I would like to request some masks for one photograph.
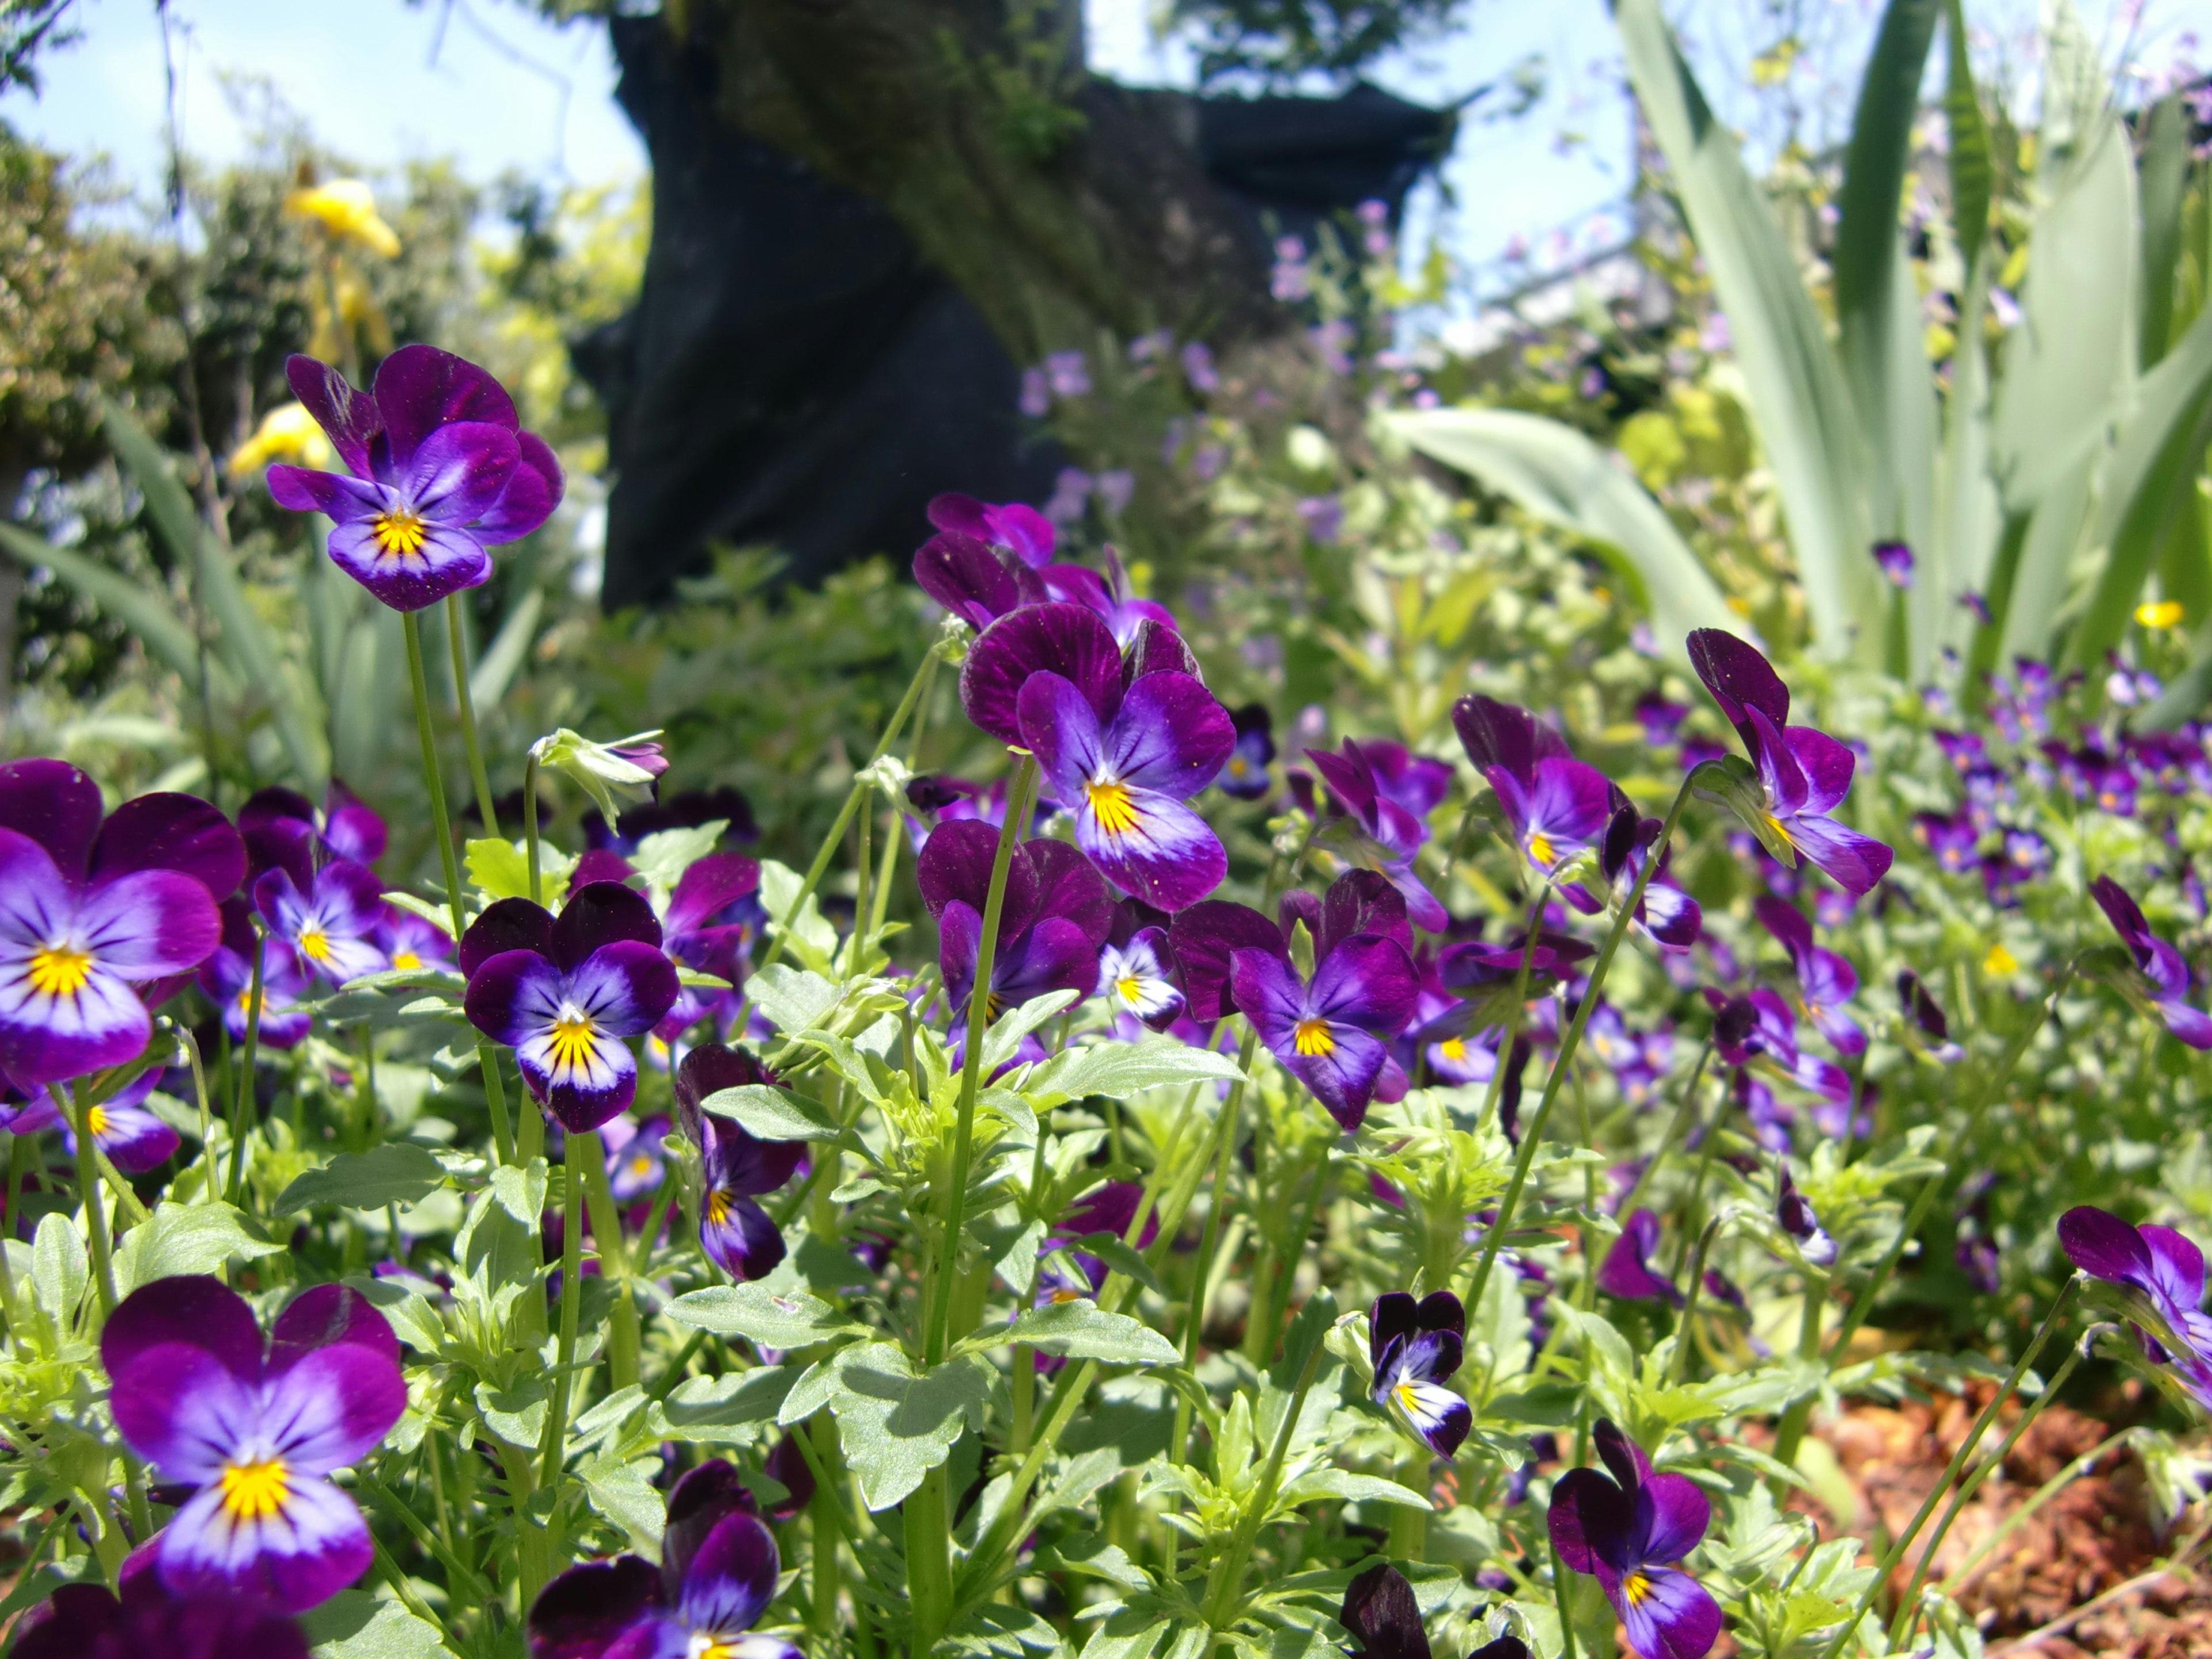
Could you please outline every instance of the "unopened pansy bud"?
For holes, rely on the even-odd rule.
[[[658,741],[661,732],[655,729],[604,744],[592,741],[564,726],[532,745],[531,757],[539,767],[561,772],[591,796],[611,828],[619,814],[618,799],[635,801],[650,800],[656,781],[666,771],[669,764]]]
[[[1786,1168],[1782,1172],[1776,1215],[1777,1223],[1795,1243],[1807,1263],[1823,1269],[1834,1264],[1839,1251],[1834,1239],[1822,1229],[1814,1208],[1798,1190]]]

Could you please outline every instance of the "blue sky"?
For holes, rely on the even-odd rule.
[[[645,169],[643,150],[611,100],[615,72],[603,29],[587,23],[556,30],[511,0],[171,0],[182,76],[181,124],[187,149],[217,161],[243,155],[251,138],[239,76],[264,77],[328,145],[372,167],[450,154],[478,179],[510,168],[579,184],[637,178]],[[1523,121],[1468,127],[1444,175],[1456,203],[1441,222],[1446,243],[1466,264],[1480,267],[1517,234],[1542,251],[1547,233],[1574,224],[1599,240],[1589,216],[1621,195],[1627,183],[1629,131],[1604,0],[1468,0],[1465,27],[1451,39],[1382,66],[1376,78],[1403,94],[1429,102],[1452,101],[1532,53],[1544,56],[1551,77],[1544,101]],[[54,149],[109,153],[124,178],[150,191],[163,165],[163,50],[151,0],[78,0],[83,40],[52,58],[44,96],[0,98],[0,117]],[[1778,9],[1799,10],[1824,37],[1810,57],[1832,66],[1826,84],[1808,69],[1791,83],[1814,143],[1839,137],[1858,57],[1879,7],[1876,0],[1686,0],[1675,5],[1717,106],[1754,133],[1776,119],[1774,102],[1753,100],[1744,66],[1774,38]],[[1188,49],[1152,41],[1147,22],[1158,0],[1087,0],[1092,66],[1132,82],[1187,85],[1192,69]],[[2080,0],[2084,15],[2117,54],[2124,32],[2115,15],[2140,5],[2139,58],[2162,66],[2191,27],[2212,40],[2212,0]],[[1967,0],[1993,47],[2016,40],[2035,14],[2035,0]]]

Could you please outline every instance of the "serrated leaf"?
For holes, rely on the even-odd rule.
[[[751,975],[744,987],[757,1009],[783,1033],[796,1033],[811,1028],[838,1002],[839,987],[821,975],[775,963]]]
[[[677,1438],[713,1440],[727,1437],[724,1432],[775,1421],[798,1376],[789,1366],[763,1367],[717,1376],[688,1378],[672,1391],[663,1405],[663,1413]]]
[[[1163,1335],[1130,1316],[1103,1310],[1091,1299],[1079,1298],[1027,1310],[1014,1321],[1006,1340],[1029,1344],[1054,1355],[1117,1364],[1166,1364],[1180,1363],[1180,1352]]]
[[[435,1627],[417,1618],[399,1602],[357,1589],[347,1589],[302,1615],[299,1620],[317,1659],[450,1659],[450,1652]]]
[[[411,1142],[389,1142],[360,1154],[341,1153],[322,1168],[306,1171],[289,1183],[276,1201],[275,1213],[286,1214],[325,1204],[367,1211],[415,1203],[446,1184],[446,1168],[428,1148]]]
[[[801,1292],[776,1293],[755,1282],[727,1286],[715,1286],[687,1293],[669,1304],[665,1312],[679,1322],[720,1334],[741,1336],[760,1346],[781,1350],[799,1347],[862,1331],[866,1328],[815,1297]]]
[[[1165,1085],[1237,1079],[1240,1073],[1230,1057],[1158,1035],[1135,1043],[1101,1042],[1065,1051],[1036,1069],[1020,1090],[1034,1106],[1042,1108],[1094,1095],[1121,1099],[1146,1089]]]
[[[147,1222],[131,1230],[118,1247],[114,1263],[118,1290],[124,1292],[166,1277],[215,1273],[234,1258],[258,1258],[280,1252],[284,1246],[267,1241],[249,1230],[240,1212],[221,1201],[188,1206],[163,1200]]]
[[[873,1342],[847,1348],[836,1357],[829,1401],[846,1459],[858,1478],[866,1507],[876,1512],[901,1501],[915,1489],[927,1473],[945,1462],[960,1436],[970,1426],[980,1428],[989,1384],[987,1369],[973,1358],[954,1359],[919,1375],[906,1352],[890,1343]]]
[[[1285,1487],[1278,1500],[1279,1507],[1291,1508],[1326,1497],[1349,1502],[1378,1502],[1427,1510],[1431,1507],[1429,1498],[1395,1481],[1327,1466],[1310,1471]]]
[[[835,1119],[817,1103],[785,1089],[765,1085],[747,1085],[715,1091],[700,1101],[700,1109],[734,1121],[758,1139],[775,1141],[834,1140],[842,1131]]]

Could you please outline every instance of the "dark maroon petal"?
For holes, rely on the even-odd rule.
[[[562,468],[549,446],[533,433],[517,432],[519,462],[498,499],[473,526],[479,539],[488,545],[499,545],[521,538],[541,526],[558,505],[565,490]]]
[[[1771,895],[1761,895],[1754,902],[1754,911],[1758,920],[1790,952],[1794,963],[1801,961],[1813,948],[1812,922],[1795,906]]]
[[[754,1085],[775,1085],[780,1080],[748,1050],[710,1043],[699,1045],[687,1053],[677,1069],[672,1086],[680,1109],[696,1111],[699,1103],[708,1096],[723,1090]]]
[[[942,824],[926,841],[917,859],[917,884],[932,914],[941,916],[945,906],[956,901],[967,905],[980,915],[985,908],[1001,830],[981,820],[962,819]],[[1040,911],[1042,891],[1040,878],[1029,849],[1040,843],[1017,844],[1011,860],[1002,902],[1000,938],[1010,939],[1026,929]]]
[[[736,853],[713,853],[699,858],[684,871],[671,895],[666,918],[667,930],[672,933],[690,933],[704,925],[732,903],[758,890],[760,867],[757,860]]]
[[[1430,1293],[1422,1298],[1416,1311],[1416,1322],[1421,1329],[1432,1332],[1447,1332],[1463,1338],[1465,1328],[1464,1308],[1460,1297],[1449,1291],[1439,1290]]]
[[[703,1251],[714,1262],[738,1280],[756,1280],[773,1272],[784,1259],[787,1250],[778,1227],[763,1209],[750,1197],[735,1194],[726,1198],[719,1218],[711,1205],[701,1215],[701,1242]]]
[[[2152,1265],[2148,1250],[2137,1230],[2107,1211],[2083,1205],[2069,1210],[2059,1220],[2057,1231],[2061,1248],[2075,1267],[2106,1282],[2142,1287],[2148,1285]]]
[[[1638,1210],[1630,1219],[1622,1235],[1613,1242],[1600,1267],[1595,1279],[1597,1287],[1609,1295],[1626,1299],[1658,1299],[1679,1307],[1684,1298],[1675,1286],[1650,1270],[1648,1257],[1658,1241],[1658,1219],[1647,1210]]]
[[[1431,1651],[1411,1583],[1395,1566],[1385,1562],[1357,1575],[1347,1586],[1338,1621],[1358,1640],[1368,1659],[1429,1659]]]
[[[807,1144],[800,1141],[764,1141],[754,1136],[734,1121],[709,1113],[702,1113],[709,1142],[704,1153],[709,1185],[719,1190],[755,1197],[775,1191],[788,1182],[807,1154]]]
[[[499,900],[488,907],[465,931],[459,944],[459,965],[464,976],[472,978],[483,963],[491,957],[512,951],[530,951],[550,960],[552,956],[553,917],[542,907],[521,897]]]
[[[981,540],[989,540],[992,529],[988,505],[973,496],[959,492],[943,492],[932,498],[924,509],[928,523],[939,531],[957,532]]]
[[[140,796],[121,805],[100,830],[91,859],[91,878],[97,882],[148,868],[168,868],[198,879],[218,902],[234,894],[245,875],[246,851],[239,833],[220,811],[204,800],[187,794],[165,793]]]
[[[1333,794],[1353,817],[1364,820],[1372,816],[1378,799],[1372,771],[1357,749],[1347,742],[1348,754],[1341,755],[1325,750],[1309,750],[1304,753]]]
[[[1380,1370],[1380,1356],[1392,1340],[1410,1334],[1419,1327],[1419,1303],[1408,1292],[1395,1291],[1381,1294],[1370,1306],[1370,1358]]]
[[[297,353],[287,360],[286,377],[295,396],[323,429],[338,456],[357,477],[371,477],[370,444],[383,430],[383,418],[374,398],[354,389],[337,368]]]
[[[337,856],[371,866],[383,856],[388,843],[388,830],[382,817],[360,800],[341,781],[332,779],[327,793],[324,836]]]
[[[1057,917],[1075,926],[1090,943],[1094,952],[1106,942],[1114,921],[1115,896],[1103,875],[1079,848],[1060,842],[1040,839],[1022,845],[1037,883],[1036,915]]]
[[[2107,916],[2120,938],[2141,960],[2152,934],[2143,914],[2130,895],[2109,876],[2100,876],[2091,884],[2090,894]]]
[[[1017,702],[1021,688],[1033,672],[1056,672],[1076,685],[1105,722],[1116,712],[1121,691],[1121,654],[1109,627],[1091,611],[1073,604],[1054,603],[1028,606],[1004,616],[987,628],[971,647],[962,673],[961,695],[968,716],[980,729],[1012,745],[1020,744]]]
[[[125,1622],[124,1610],[114,1595],[103,1585],[80,1583],[63,1584],[46,1600],[27,1611],[16,1626],[17,1638],[10,1652],[15,1656],[32,1656],[33,1659],[83,1659],[100,1652],[100,1643],[121,1632]]]
[[[591,848],[580,855],[577,866],[571,873],[567,892],[572,895],[597,882],[610,881],[626,885],[635,869],[623,854],[611,848]]]
[[[1347,872],[1333,883],[1323,900],[1320,924],[1315,933],[1317,956],[1326,957],[1341,943],[1357,934],[1368,933],[1394,939],[1410,951],[1413,942],[1405,897],[1388,878],[1374,871],[1358,869]]]
[[[763,1461],[763,1472],[787,1489],[787,1498],[773,1505],[769,1512],[776,1520],[789,1520],[806,1509],[817,1488],[814,1474],[798,1443],[796,1435],[807,1431],[803,1425],[796,1431],[786,1433]]]
[[[1754,647],[1724,630],[1705,629],[1691,631],[1686,644],[1693,667],[1726,718],[1742,733],[1747,730],[1747,710],[1759,708],[1778,730],[1787,724],[1790,693],[1765,656]]]
[[[1524,783],[1532,777],[1538,760],[1568,756],[1567,745],[1557,732],[1524,708],[1485,696],[1474,696],[1461,699],[1451,711],[1454,726],[1468,755],[1480,771],[1500,766]]]
[[[684,1474],[669,1494],[663,1540],[661,1571],[664,1595],[669,1606],[676,1604],[684,1577],[699,1547],[716,1524],[731,1513],[757,1513],[757,1502],[744,1486],[737,1467],[723,1459],[714,1457]]]
[[[236,823],[241,831],[250,830],[276,821],[294,820],[313,827],[315,816],[313,805],[304,794],[287,787],[271,786],[255,791],[238,811]]]
[[[684,1572],[677,1605],[682,1622],[692,1631],[734,1632],[746,1630],[758,1619],[774,1595],[780,1565],[775,1538],[767,1525],[753,1513],[739,1510],[725,1515],[702,1539]]]
[[[993,988],[1012,1006],[1060,990],[1074,991],[1079,998],[1088,998],[1097,988],[1098,957],[1102,939],[1072,921],[1048,915],[1042,918],[1009,947],[1002,947],[993,970]]]
[[[73,883],[84,876],[100,823],[103,803],[97,786],[84,772],[59,760],[33,758],[0,764],[0,828],[13,830],[41,844],[64,878]]]
[[[1595,1575],[1602,1565],[1617,1565],[1625,1555],[1627,1534],[1632,1523],[1632,1503],[1613,1480],[1596,1469],[1577,1468],[1565,1473],[1554,1486],[1547,1521],[1550,1537],[1563,1563],[1574,1571]]]
[[[564,972],[572,971],[602,945],[628,939],[659,950],[662,942],[662,929],[648,900],[631,888],[617,882],[596,882],[573,894],[551,927],[551,956]]]
[[[527,1614],[531,1659],[600,1659],[620,1636],[660,1609],[663,1593],[659,1569],[637,1557],[625,1555],[569,1569],[553,1579],[538,1595]]]
[[[1291,939],[1300,922],[1305,926],[1310,939],[1315,941],[1316,951],[1322,929],[1322,902],[1321,896],[1304,889],[1293,889],[1284,895],[1279,904],[1279,924],[1284,940]]]
[[[386,1359],[396,1369],[400,1359],[398,1342],[387,1320],[361,1292],[343,1285],[313,1287],[290,1300],[272,1327],[267,1370],[271,1376],[283,1372],[311,1352],[335,1345],[347,1345]]]
[[[1711,1503],[1704,1491],[1686,1476],[1673,1473],[1650,1474],[1642,1483],[1638,1499],[1638,1526],[1643,1535],[1639,1552],[1650,1562],[1662,1564],[1680,1560],[1703,1540],[1711,1522]]]
[[[1148,675],[1158,672],[1177,672],[1203,683],[1204,677],[1195,655],[1172,624],[1148,616],[1139,623],[1125,655],[1123,679],[1125,687]]]
[[[488,422],[513,434],[520,425],[511,397],[489,372],[454,355],[416,343],[401,347],[379,364],[372,392],[385,427],[382,461],[402,476],[412,468],[417,448],[440,427],[456,422]]]
[[[1046,1249],[1097,1233],[1108,1233],[1120,1238],[1126,1236],[1143,1200],[1145,1189],[1140,1182],[1109,1180],[1079,1199],[1061,1217],[1043,1244]],[[1158,1235],[1158,1216],[1148,1216],[1146,1228],[1137,1248],[1147,1247]]]
[[[1034,582],[1025,585],[1018,579],[1012,561],[975,536],[948,531],[931,538],[916,551],[911,566],[917,584],[938,604],[980,630],[1035,599]]]
[[[1609,1420],[1601,1418],[1593,1430],[1593,1441],[1599,1455],[1624,1492],[1634,1492],[1651,1478],[1651,1466],[1640,1444]],[[1650,1229],[1638,1240],[1642,1249],[1647,1253],[1656,1245],[1657,1221],[1653,1217]],[[1649,1213],[1638,1211],[1639,1218]]]
[[[1474,1650],[1468,1656],[1468,1659],[1530,1659],[1530,1650],[1523,1641],[1516,1636],[1508,1634],[1498,1638]]]
[[[1234,1010],[1224,999],[1230,982],[1231,957],[1241,949],[1263,950],[1288,963],[1282,931],[1259,911],[1232,902],[1209,899],[1176,912],[1168,933],[1192,1020],[1208,1025]]]
[[[1807,792],[1802,811],[1823,813],[1832,811],[1848,794],[1856,760],[1850,746],[1814,727],[1795,726],[1784,729],[1784,738],[1806,780]]]
[[[101,1360],[112,1377],[150,1349],[164,1345],[179,1344],[204,1350],[239,1378],[253,1382],[263,1374],[263,1337],[246,1302],[212,1276],[192,1275],[161,1279],[134,1291],[111,1315],[101,1334]]]

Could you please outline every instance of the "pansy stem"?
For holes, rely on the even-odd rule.
[[[501,837],[488,773],[482,756],[473,704],[460,594],[456,592],[446,595],[444,604],[458,719],[479,812],[488,837]]]
[[[230,1170],[225,1188],[228,1201],[234,1208],[241,1206],[246,1139],[256,1079],[257,1057],[262,1012],[267,930],[258,915],[251,921],[254,941],[244,1042],[235,1059],[240,1070],[235,1079],[231,1127]]]
[[[902,1504],[908,1582],[915,1625],[914,1654],[929,1656],[952,1619],[953,1601],[950,1559],[951,1528],[948,1480],[941,1463],[924,1475],[920,1485]]]
[[[538,765],[534,749],[526,757],[522,795],[522,809],[526,848],[527,890],[532,901],[543,906],[545,902],[540,874],[540,841],[537,787]]]
[[[1188,1370],[1195,1366],[1207,1300],[1227,1209],[1229,1173],[1245,1085],[1240,1075],[1222,1107],[1223,1121],[1217,1133],[1212,1188],[1207,1218],[1199,1249],[1182,1344],[1183,1364]],[[1191,1416],[1189,1400],[1178,1393],[1173,1437],[1169,1449],[1171,1461],[1179,1464],[1186,1461]],[[1249,1071],[1256,1051],[1258,1030],[1249,1024],[1240,1043],[1237,1065],[1240,1074]]]
[[[1273,1503],[1287,1451],[1328,1346],[1325,1338],[1316,1336],[1303,1365],[1256,1486],[1211,1577],[1201,1615],[1210,1630],[1218,1633],[1227,1627],[1241,1596],[1249,1559]]]
[[[73,1100],[64,1097],[58,1085],[48,1085],[58,1106],[73,1119],[77,1146],[76,1176],[81,1201],[85,1212],[90,1261],[103,1320],[113,1312],[118,1299],[112,1267],[111,1243],[100,1188],[98,1145],[93,1131],[92,1107],[86,1091],[80,1086],[70,1091]]]
[[[1694,771],[1680,787],[1659,835],[1644,857],[1634,887],[1620,907],[1592,965],[1585,991],[1564,1035],[1537,1107],[1522,1132],[1522,1138],[1496,1219],[1486,1231],[1483,1249],[1464,1305],[1480,1309],[1491,1273],[1509,1231],[1552,1109],[1570,1070],[1588,1021],[1597,1005],[1611,963],[1643,899],[1645,889],[1661,863],[1692,793]],[[1500,1052],[1500,1069],[1510,1062],[1510,1053]]]
[[[993,973],[1011,864],[1022,821],[1027,817],[1040,774],[1035,756],[1024,752],[1010,786],[983,912],[968,1008],[968,1029],[948,1177],[943,1232],[927,1289],[933,1291],[925,1337],[925,1363],[933,1367],[944,1358],[961,1234],[965,1221],[966,1190],[973,1154],[974,1116],[981,1079],[983,1049],[990,1019]]]
[[[572,1389],[580,1303],[581,1234],[585,1218],[584,1168],[589,1159],[598,1155],[599,1138],[595,1133],[571,1132],[567,1141],[559,1343],[551,1404],[545,1422],[540,1448],[541,1484],[551,1487],[561,1468]]]
[[[1954,1482],[2007,1401],[2015,1393],[2028,1370],[2069,1305],[2078,1285],[2078,1277],[2070,1277],[2060,1291],[2040,1328],[2005,1380],[1984,1408],[1913,1518],[1883,1555],[1852,1616],[1845,1622],[1824,1655],[1824,1659],[1837,1659],[1859,1627],[1896,1566]]]
[[[637,1382],[641,1334],[631,1285],[629,1252],[606,1171],[603,1145],[596,1131],[580,1138],[589,1143],[590,1154],[585,1163],[585,1196],[603,1271],[616,1286],[616,1302],[609,1318],[608,1357],[610,1387],[617,1391]],[[580,1136],[570,1136],[572,1147]]]
[[[1808,1273],[1805,1278],[1798,1358],[1808,1364],[1818,1362],[1829,1285],[1826,1276]],[[1793,1467],[1818,1396],[1817,1389],[1806,1394],[1789,1407],[1778,1428],[1773,1455],[1784,1465]],[[1775,1478],[1778,1488],[1783,1485],[1778,1476]]]
[[[1692,1325],[1696,1316],[1710,1249],[1725,1218],[1717,1216],[1702,1230],[1692,1256],[1683,1308],[1677,1322],[1676,1347],[1671,1368],[1670,1383],[1679,1387],[1686,1378],[1688,1354],[1692,1345]]]
[[[1676,1109],[1667,1127],[1664,1136],[1615,1213],[1622,1217],[1632,1217],[1640,1204],[1643,1195],[1674,1147],[1680,1141],[1695,1111],[1698,1090],[1714,1048],[1710,1033],[1699,1052]]]

